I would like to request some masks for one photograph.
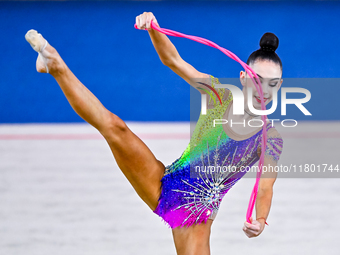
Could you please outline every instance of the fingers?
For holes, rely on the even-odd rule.
[[[140,29],[140,25],[139,16],[136,16],[136,18],[135,22],[137,26],[138,29]]]
[[[144,12],[144,13],[137,16],[136,19],[136,24],[139,30],[140,29],[145,30],[145,29],[150,30],[151,28],[151,20],[156,24],[158,25],[157,21],[155,17],[152,12]]]
[[[244,223],[244,225],[247,229],[255,231],[259,231],[261,228],[261,226],[259,222],[255,221],[254,220],[252,224],[251,224],[247,222]]]
[[[153,21],[153,23],[154,23],[159,27],[158,23],[156,19],[152,13],[150,14],[152,15],[147,16],[146,25],[147,30],[153,29],[151,27],[151,21]]]
[[[242,228],[245,233],[249,238],[258,236],[262,231],[261,230],[261,226],[259,222],[255,221],[253,221],[253,224],[251,224],[247,222],[245,222],[243,228]]]
[[[260,233],[252,230],[246,229],[248,228],[243,227],[243,230],[247,236],[248,237],[250,238],[258,236]]]
[[[259,234],[259,231],[248,229],[244,227],[243,230],[246,234],[250,235],[251,237],[256,236]]]

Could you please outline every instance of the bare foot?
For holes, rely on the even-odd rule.
[[[35,51],[38,52],[38,57],[36,61],[36,68],[38,72],[43,73],[51,73],[53,76],[53,73],[59,72],[62,67],[63,62],[57,51],[52,47],[42,35],[35,30],[31,29],[26,33],[25,38],[30,44]]]

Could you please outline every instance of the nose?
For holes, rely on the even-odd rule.
[[[270,87],[266,84],[264,84],[263,89],[263,96],[266,98],[270,97],[269,96],[269,88],[267,87]]]

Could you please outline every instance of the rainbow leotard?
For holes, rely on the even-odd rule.
[[[215,106],[207,110],[207,114],[200,115],[188,146],[179,158],[166,167],[164,175],[162,179],[162,189],[158,205],[154,212],[158,215],[172,228],[200,223],[216,217],[221,202],[224,196],[233,185],[247,173],[246,169],[254,165],[259,159],[258,150],[261,143],[262,133],[262,128],[250,134],[251,136],[243,140],[238,139],[234,141],[224,130],[222,124],[213,126],[213,119],[222,119],[225,112],[229,110],[231,104],[233,99],[232,94],[228,89],[216,89],[220,97],[224,99],[221,106],[217,100],[208,100]],[[269,157],[271,160],[278,161],[282,151],[283,145],[283,141],[280,135],[272,125],[268,122],[267,127],[267,147],[265,153],[265,157]],[[219,82],[217,78],[210,76],[212,88]],[[229,128],[228,134],[233,133],[233,137],[238,135]]]

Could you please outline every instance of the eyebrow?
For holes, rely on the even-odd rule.
[[[263,79],[263,77],[256,73],[259,78]],[[270,79],[273,80],[279,80],[281,78],[272,78],[274,79]]]

